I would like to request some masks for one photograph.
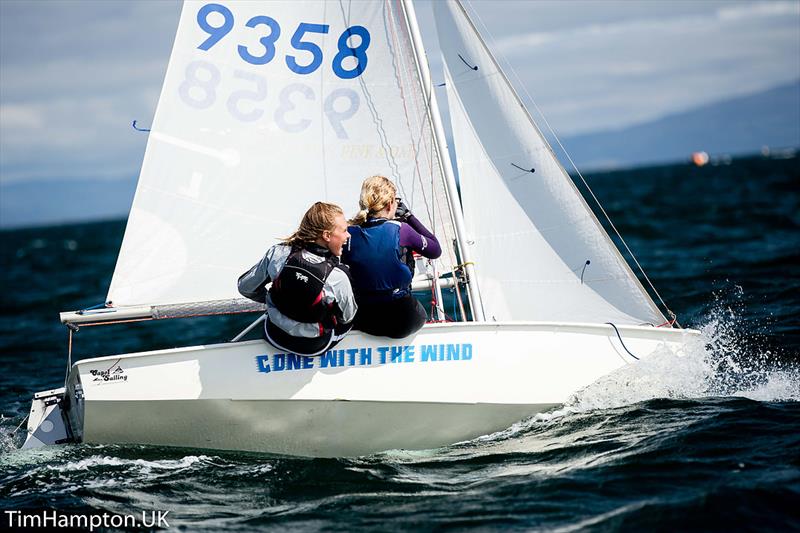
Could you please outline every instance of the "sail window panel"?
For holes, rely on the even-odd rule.
[[[434,5],[440,43],[446,68],[448,96],[465,215],[470,235],[495,235],[475,240],[473,255],[482,290],[487,316],[516,320],[617,321],[625,323],[658,322],[662,316],[640,285],[592,214],[549,148],[459,5],[453,2],[441,2]],[[513,239],[502,238],[510,231],[522,231],[526,237]],[[468,57],[478,67],[477,71],[469,68],[458,55]],[[498,256],[515,258],[512,265],[493,259]],[[504,243],[503,249],[495,249],[491,239]],[[522,171],[514,165],[534,169],[534,173]],[[577,268],[590,261],[584,273]],[[529,280],[515,284],[503,280]],[[503,295],[490,294],[494,288]]]
[[[185,2],[149,139],[128,224],[108,296],[115,306],[171,304],[237,298],[236,278],[259,259],[269,246],[293,232],[306,209],[317,200],[340,204],[348,217],[356,214],[361,183],[368,176],[381,173],[392,179],[416,215],[439,235],[454,235],[445,198],[441,192],[441,165],[435,149],[431,124],[403,12],[394,2],[222,2],[215,12],[204,2]],[[272,43],[274,55],[268,62],[252,59],[268,51],[258,40],[270,33],[270,22],[249,27],[246,22],[267,16],[280,27],[280,35]],[[370,44],[358,52],[366,67],[359,75],[349,78],[358,61],[342,48],[360,48],[363,35],[340,39],[348,28],[366,28]],[[310,42],[319,49],[322,59],[314,72],[298,73],[297,66],[310,65],[315,52],[295,47]],[[317,24],[312,29],[291,42],[303,24]],[[444,237],[445,257],[454,257],[451,240]],[[296,70],[289,67],[289,57],[294,58]]]

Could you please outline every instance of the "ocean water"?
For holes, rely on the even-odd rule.
[[[591,175],[586,178],[681,323],[702,330],[704,341],[682,358],[659,353],[597,381],[554,410],[523,420],[502,432],[444,448],[424,451],[394,451],[350,459],[305,459],[256,454],[142,446],[72,445],[20,452],[24,429],[14,431],[26,417],[33,392],[58,386],[65,374],[67,334],[56,313],[103,302],[124,228],[124,220],[0,232],[0,358],[0,508],[5,526],[15,510],[32,513],[55,509],[69,515],[141,515],[142,511],[167,511],[170,528],[190,531],[455,529],[518,530],[800,531],[800,170],[800,158],[771,159],[758,156],[700,168],[683,164]],[[75,358],[230,339],[251,317],[225,317],[83,329],[75,337]]]

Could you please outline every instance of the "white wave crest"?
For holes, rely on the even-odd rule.
[[[676,353],[666,349],[654,353],[633,364],[627,365],[604,377],[578,392],[562,408],[533,418],[545,421],[564,414],[619,407],[653,399],[695,399],[711,397],[743,397],[759,401],[800,401],[800,370],[786,361],[797,360],[796,354],[777,354],[761,345],[759,338],[742,318],[744,306],[742,287],[735,286],[724,293],[715,295],[715,306],[697,327],[702,335],[687,345],[684,351]]]
[[[55,470],[62,471],[87,471],[103,467],[121,467],[127,469],[132,469],[142,474],[148,474],[158,471],[169,471],[186,469],[197,463],[206,463],[210,461],[209,457],[202,455],[197,457],[193,455],[174,460],[156,460],[150,461],[142,459],[125,459],[117,457],[105,456],[92,456],[60,465],[54,465],[50,467]]]
[[[598,410],[618,408],[654,399],[672,399],[681,400],[711,398],[741,397],[761,402],[800,401],[800,368],[786,361],[797,361],[799,354],[777,354],[761,345],[760,337],[752,332],[752,327],[743,320],[745,306],[741,287],[735,286],[715,296],[713,308],[695,328],[702,334],[688,343],[683,351],[676,353],[665,347],[634,363],[624,366],[577,392],[563,405],[544,413],[539,413],[500,432],[480,437],[472,442],[489,442],[513,438],[543,424],[559,422],[572,415]]]

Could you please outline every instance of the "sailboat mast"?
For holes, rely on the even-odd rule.
[[[430,73],[424,47],[418,25],[412,0],[401,0],[404,9],[412,41],[415,59],[421,78],[423,93],[429,101],[428,111],[433,127],[434,141],[445,178],[445,188],[447,193],[449,206],[455,227],[457,246],[466,274],[468,282],[468,288],[473,317],[474,321],[486,321],[476,275],[468,247],[463,216],[451,160],[447,151],[447,146],[435,93],[432,87]]]

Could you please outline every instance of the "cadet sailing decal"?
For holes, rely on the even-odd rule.
[[[115,383],[123,382],[127,381],[128,377],[124,370],[119,365],[119,358],[109,369],[101,370],[94,369],[89,372],[92,377],[92,382],[96,384]]]

